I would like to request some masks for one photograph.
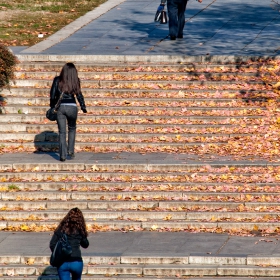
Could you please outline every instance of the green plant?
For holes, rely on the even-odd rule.
[[[5,87],[9,87],[10,83],[14,78],[14,73],[15,67],[18,62],[17,58],[13,54],[7,47],[0,44],[0,89],[1,89]]]
[[[19,191],[19,187],[14,184],[12,184],[8,186],[8,190],[11,191]]]

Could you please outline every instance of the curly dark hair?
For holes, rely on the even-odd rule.
[[[55,231],[59,231],[64,232],[67,234],[77,234],[79,233],[87,238],[88,234],[86,227],[85,220],[83,214],[80,209],[76,207],[77,208],[72,208],[62,220]]]

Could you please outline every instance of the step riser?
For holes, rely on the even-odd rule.
[[[191,150],[193,146],[200,146],[200,143],[195,143],[177,144],[170,142],[166,142],[160,143],[151,143],[153,142],[145,143],[120,143],[122,142],[113,143],[109,142],[105,143],[99,143],[95,142],[89,143],[76,143],[75,146],[76,151],[95,152],[120,152],[124,151],[131,152],[142,152],[146,149],[154,149],[155,152],[161,152],[161,148],[164,153],[166,150],[170,151],[174,150],[174,152],[181,150],[185,152],[187,147],[190,147]],[[58,152],[58,143],[45,142],[41,143],[40,142],[30,143],[21,143],[21,140],[20,143],[1,143],[5,148],[6,146],[9,152],[12,150],[21,152],[23,151],[30,152],[43,151],[47,152],[52,151]],[[215,145],[220,146],[222,143],[215,143]]]
[[[198,102],[203,101],[215,102],[221,100],[230,102],[239,101],[253,101],[254,98],[244,97],[244,90],[224,89],[220,89],[218,94],[216,90],[210,89],[206,89],[202,90],[198,88],[183,90],[185,89],[163,89],[165,90],[157,89],[148,89],[142,90],[138,88],[133,89],[119,88],[121,89],[107,88],[96,88],[94,89],[82,87],[82,91],[86,100],[95,98],[105,100],[114,98],[116,101],[133,99],[138,101],[138,97],[144,99],[148,97],[148,100],[155,100],[161,97],[162,99],[174,101],[183,100],[193,101],[197,100]],[[49,98],[49,88],[36,88],[28,87],[28,90],[23,87],[11,88],[9,91],[4,89],[1,93],[5,101],[11,98],[17,98],[20,96],[23,98],[31,98],[34,103],[34,98],[42,98],[44,99]],[[267,90],[258,89],[254,90],[246,91],[247,93],[256,94],[255,101],[264,102],[268,96],[278,97],[273,92],[269,92],[269,96]]]
[[[256,107],[246,108],[246,109],[238,107],[237,108],[215,107],[210,108],[208,107],[194,107],[187,109],[183,108],[179,108],[159,107],[159,109],[155,109],[152,107],[136,107],[132,108],[128,107],[110,107],[109,109],[106,107],[103,108],[98,106],[94,107],[88,106],[87,109],[89,113],[88,116],[92,113],[95,115],[104,115],[119,116],[123,115],[146,116],[170,116],[175,117],[176,115],[188,117],[193,116],[204,116],[209,117],[209,115],[220,117],[221,115],[242,117],[251,116],[265,116],[265,111],[260,109]],[[45,115],[48,108],[49,110],[49,106],[30,107],[23,105],[18,105],[14,107],[11,105],[7,105],[5,108],[5,114],[37,114],[46,116]],[[82,115],[81,111],[78,112]]]
[[[164,209],[169,209],[175,211],[185,211],[188,209],[200,209],[206,208],[213,211],[218,210],[224,209],[228,211],[235,211],[240,208],[240,205],[247,208],[253,208],[251,209],[266,207],[276,207],[279,205],[276,203],[262,203],[264,204],[250,202],[244,203],[240,203],[212,202],[201,202],[171,201],[125,201],[125,203],[122,201],[81,201],[76,201],[14,201],[0,202],[0,208],[3,212],[16,209],[29,210],[68,210],[75,207],[78,207],[84,210],[112,210],[116,211],[125,210],[138,210],[136,209],[154,210],[155,208]]]
[[[100,88],[108,88],[112,87],[125,88],[131,88],[131,84],[133,81],[133,89],[139,89],[139,86],[145,86],[149,89],[159,89],[163,86],[167,86],[167,89],[176,89],[179,85],[181,89],[191,89],[195,85],[199,86],[202,83],[199,79],[191,81],[187,79],[183,81],[165,80],[158,81],[156,80],[145,81],[141,80],[127,80],[120,80],[116,81],[104,80],[82,80],[81,82],[83,88],[93,88],[91,89]],[[14,86],[19,87],[24,87],[47,88],[51,88],[52,84],[52,79],[50,78],[46,80],[14,80]],[[261,80],[257,82],[253,81],[249,76],[249,78],[239,82],[242,87],[242,89],[247,90],[246,85],[248,81],[257,88],[261,90],[265,90],[266,88]],[[205,80],[203,83],[205,87],[210,89],[214,86],[221,86],[221,81],[213,81]],[[224,87],[220,88],[227,88],[225,87],[231,88],[232,83],[236,83],[236,80],[227,81],[222,81]]]
[[[151,267],[145,266],[141,267],[111,266],[98,266],[94,267],[90,266],[84,266],[83,273],[84,276],[91,275],[97,275],[110,277],[112,275],[135,276],[140,275],[144,277],[146,276],[157,277],[172,277],[197,276],[201,277],[206,276],[243,276],[247,277],[252,276],[263,276],[276,277],[280,275],[280,268],[268,268],[248,267],[244,266],[239,267],[237,266],[233,267],[227,266],[226,267],[220,266],[200,266],[190,265],[185,268],[167,267],[169,268],[161,267]],[[36,275],[57,275],[57,269],[50,267],[44,268],[46,267],[7,267],[5,268],[0,268],[0,273],[4,276],[10,276],[25,275],[29,276]]]
[[[146,98],[140,97],[129,97],[124,99],[122,96],[106,97],[99,96],[93,93],[86,97],[87,104],[90,106],[100,105],[98,106],[125,106],[129,107],[144,106],[164,106],[165,102],[170,108],[179,106],[182,107],[204,107],[208,106],[213,107],[217,106],[226,107],[224,106],[234,107],[238,106],[241,107],[248,108],[248,104],[243,101],[247,100],[236,95],[236,98],[220,98],[210,97],[206,98],[176,97],[177,96],[171,97]],[[45,94],[44,96],[39,96],[27,98],[17,97],[11,97],[8,95],[4,97],[5,101],[9,104],[22,104],[30,106],[35,106],[37,105],[46,106],[50,103],[49,94]]]
[[[125,71],[121,68],[119,72],[113,71],[107,71],[104,67],[104,72],[97,72],[93,70],[85,72],[83,71],[79,71],[79,75],[80,79],[101,80],[111,80],[120,79],[127,80],[131,79],[144,80],[151,80],[155,78],[165,80],[169,79],[182,81],[187,80],[196,80],[204,78],[211,80],[233,80],[233,77],[239,77],[240,80],[245,79],[259,80],[261,78],[255,73],[235,73],[223,71],[224,72],[215,72],[207,73],[204,69],[200,69],[200,71],[181,72],[180,69],[174,69],[174,68],[164,72],[158,70],[156,73],[148,72],[144,69],[140,72],[129,71]],[[16,79],[20,80],[45,79],[52,79],[59,74],[55,71],[50,71],[41,72],[27,71],[16,71],[14,72]],[[268,76],[270,74],[267,72]]]
[[[208,137],[197,134],[186,135],[182,134],[178,135],[170,134],[154,134],[150,135],[142,134],[132,134],[128,135],[124,134],[104,134],[84,133],[82,135],[77,133],[76,143],[83,142],[99,143],[106,142],[135,142],[133,143],[142,142],[168,142],[173,143],[173,141],[179,143],[185,143],[186,140],[190,143],[202,143],[201,138],[207,143],[227,143],[230,139],[234,139],[236,137],[245,137],[250,140],[250,137],[245,134],[234,134],[232,135],[220,134],[213,136],[209,135]],[[27,134],[23,133],[11,134],[5,134],[0,136],[0,141],[7,142],[11,141],[18,142],[35,142],[56,142],[58,145],[59,138],[58,134],[54,133],[45,133],[43,132],[39,134]],[[257,135],[260,137],[263,135]]]
[[[267,212],[256,213],[224,212],[210,212],[206,213],[198,211],[194,212],[174,211],[170,212],[166,211],[162,212],[129,211],[117,210],[115,208],[114,212],[103,210],[96,211],[92,210],[90,212],[84,211],[84,216],[87,222],[92,223],[94,220],[96,223],[113,220],[121,220],[144,221],[153,220],[155,223],[170,219],[172,221],[179,221],[194,222],[206,220],[209,221],[221,220],[226,219],[234,221],[248,220],[252,220],[252,223],[256,222],[259,220],[264,219],[274,221],[280,221],[279,216],[280,215]],[[14,221],[28,222],[33,221],[39,222],[52,221],[58,223],[67,213],[67,211],[54,211],[57,212],[43,211],[32,211],[32,215],[30,212],[17,211],[17,213],[6,211],[1,211],[1,219],[9,224]]]
[[[86,61],[84,62],[80,61],[76,61],[75,64],[77,69],[79,73],[85,71],[85,72],[94,71],[107,71],[110,69],[115,72],[124,71],[126,72],[131,71],[139,72],[140,71],[153,71],[154,67],[162,71],[167,72],[175,71],[176,73],[179,71],[202,71],[200,70],[206,71],[215,70],[219,72],[239,72],[243,71],[250,72],[255,72],[259,70],[260,63],[254,63],[253,61],[249,64],[232,63],[231,61],[217,62],[211,61],[204,62],[198,61],[200,62],[192,61],[190,62],[186,61],[179,63],[153,62],[147,65],[147,63],[139,61],[135,62],[128,62],[124,63],[120,61],[116,62],[111,61],[107,63],[103,61],[101,62],[96,61],[92,62]],[[60,73],[61,69],[65,63],[58,61],[52,61],[47,63],[40,61],[32,61],[23,57],[20,64],[16,66],[16,71],[54,71]],[[268,67],[270,65],[268,61],[267,63]],[[271,64],[271,68],[275,65]]]
[[[231,201],[242,202],[247,200],[256,202],[258,201],[263,202],[267,201],[272,202],[278,202],[280,199],[280,193],[268,193],[264,194],[256,193],[255,194],[251,193],[244,194],[232,193],[204,193],[182,192],[177,191],[175,192],[170,191],[165,193],[153,191],[149,192],[143,192],[86,192],[59,193],[45,192],[10,192],[0,193],[0,200],[6,201],[9,200],[56,200],[126,200],[162,200],[175,200],[198,201],[202,202],[205,201],[222,201],[226,200]]]
[[[169,256],[164,257],[150,256],[104,256],[83,256],[84,265],[104,265],[108,264],[121,265],[121,264],[126,265],[149,265],[164,264],[171,265],[175,263],[179,265],[233,265],[245,265],[250,266],[265,265],[269,265],[274,266],[279,264],[280,259],[276,256],[250,256],[250,255],[241,257],[235,256],[194,256],[196,255],[188,256],[177,257]],[[0,264],[8,263],[11,265],[15,265],[31,263],[35,265],[49,265],[50,255],[34,256],[33,255],[27,256],[18,256],[0,256]]]
[[[171,188],[173,191],[198,192],[218,193],[227,187],[228,193],[241,192],[245,195],[249,193],[253,195],[258,192],[262,192],[262,194],[269,192],[280,192],[278,183],[253,183],[247,184],[247,189],[244,189],[243,183],[231,183],[230,185],[227,183],[215,183],[215,187],[212,183],[187,183],[165,182],[156,184],[147,182],[138,183],[136,182],[119,182],[121,183],[109,182],[84,183],[78,182],[69,182],[61,183],[57,182],[53,183],[31,182],[17,182],[13,184],[9,182],[1,182],[0,187],[2,192],[25,191],[77,191],[81,192],[98,191],[102,191],[106,192],[113,191],[124,191],[130,189],[134,191],[151,191],[149,190],[158,191],[169,191]],[[12,168],[12,166],[7,165],[6,167]]]
[[[157,232],[172,231],[176,232],[187,231],[196,231],[203,228],[205,232],[212,233],[229,233],[229,234],[242,232],[249,235],[257,228],[258,233],[262,231],[272,233],[279,233],[280,222],[268,223],[260,223],[256,222],[248,223],[244,222],[236,223],[238,222],[227,223],[219,222],[215,223],[207,222],[180,221],[174,222],[167,222],[156,220],[152,222],[146,221],[119,221],[97,220],[98,221],[87,222],[88,232],[119,231],[153,231]],[[42,222],[38,221],[23,221],[19,222],[13,221],[0,221],[0,230],[11,231],[22,231],[51,232],[55,230],[57,226],[57,221],[46,221]]]

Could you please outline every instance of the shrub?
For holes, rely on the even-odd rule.
[[[0,91],[5,87],[9,87],[10,83],[14,78],[14,70],[15,66],[18,62],[17,58],[15,57],[11,51],[7,47],[0,44]],[[0,114],[3,113],[3,109],[5,102],[3,96],[0,95]]]
[[[7,47],[0,44],[0,89],[1,89],[8,86],[8,88],[10,83],[14,78],[14,70],[15,66],[17,63],[18,62],[16,57],[13,54]]]

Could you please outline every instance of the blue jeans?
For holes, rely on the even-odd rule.
[[[59,133],[59,151],[60,157],[66,159],[67,153],[70,154],[74,154],[74,150],[76,134],[76,124],[78,111],[77,106],[65,105],[60,105],[60,106],[57,113],[57,121]],[[66,122],[68,125],[68,145],[67,147],[66,140]]]
[[[172,37],[182,37],[183,35],[183,31],[185,23],[185,13],[187,2],[189,0],[167,0],[167,5],[169,21],[169,35]]]
[[[76,261],[72,262],[64,262],[58,269],[59,280],[70,280],[70,273],[72,276],[72,280],[80,280],[81,278],[83,267],[83,262],[81,261]]]

